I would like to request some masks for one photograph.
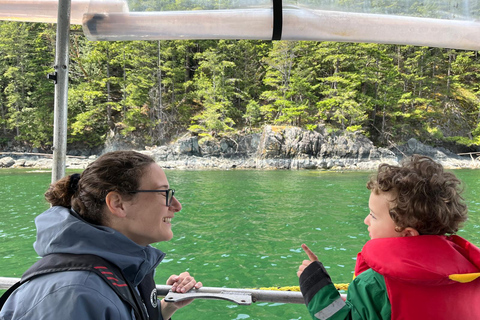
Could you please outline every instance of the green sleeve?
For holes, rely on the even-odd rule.
[[[327,320],[341,320],[345,319],[360,320],[390,319],[390,306],[383,277],[377,273],[371,270],[365,271],[350,284],[346,301],[343,300],[331,280],[328,274],[321,263],[317,261],[313,263],[305,269],[300,278],[300,287],[305,300],[306,305],[312,319]]]
[[[352,319],[391,319],[391,305],[388,296],[384,277],[371,269],[369,269],[361,274],[356,278],[352,282],[349,286],[347,296],[347,303],[350,307],[352,311]]]

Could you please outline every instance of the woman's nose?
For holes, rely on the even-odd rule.
[[[170,211],[177,212],[181,211],[182,207],[181,203],[177,200],[175,196],[173,196],[169,209]]]

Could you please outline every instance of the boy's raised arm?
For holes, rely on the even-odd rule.
[[[312,319],[318,319],[341,320],[345,319],[364,320],[385,319],[390,319],[389,308],[384,309],[385,304],[389,305],[387,296],[380,297],[378,294],[386,291],[384,289],[385,284],[373,277],[365,277],[360,281],[358,279],[351,284],[348,292],[347,301],[344,301],[336,288],[332,282],[330,277],[323,265],[315,254],[303,243],[302,247],[309,259],[302,262],[297,273],[299,277],[300,287],[302,293],[304,297],[305,303]],[[353,299],[362,303],[358,307],[351,303],[350,298],[352,295],[359,299]],[[370,296],[376,291],[375,297]]]

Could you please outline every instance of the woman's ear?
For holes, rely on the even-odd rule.
[[[411,236],[418,236],[419,234],[419,233],[416,229],[409,227],[405,228],[402,232],[402,235],[406,237]]]
[[[110,212],[115,216],[122,218],[124,218],[126,215],[124,203],[122,196],[117,192],[116,191],[112,191],[107,194],[107,195],[105,199],[106,204]]]

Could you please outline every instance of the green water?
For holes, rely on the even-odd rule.
[[[174,239],[170,242],[155,244],[168,255],[157,270],[156,280],[160,285],[171,274],[187,270],[208,287],[251,288],[298,285],[296,270],[305,256],[300,247],[303,241],[314,250],[328,269],[335,283],[345,283],[351,280],[356,255],[368,238],[363,219],[367,213],[369,191],[364,186],[371,173],[355,172],[295,171],[166,171],[170,184],[176,191],[176,196],[183,205],[183,209],[173,220]],[[42,196],[50,181],[50,173],[18,170],[0,170],[0,276],[19,277],[38,258],[32,247],[35,237],[34,217],[49,207]],[[178,311],[174,318],[187,320],[192,319],[224,320],[237,319],[310,319],[304,305],[269,303],[256,303],[249,306],[239,306],[228,301],[198,300],[191,305]],[[480,246],[480,170],[458,170],[454,171],[466,184],[465,197],[469,205],[470,220],[459,234]]]

